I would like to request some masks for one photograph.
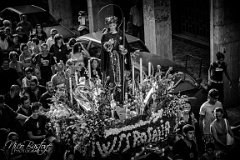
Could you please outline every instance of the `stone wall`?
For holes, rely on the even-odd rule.
[[[172,60],[172,37],[171,16],[171,11],[170,0],[143,0],[143,6],[144,26],[145,42],[148,47],[152,53],[160,55],[162,58],[166,58]]]
[[[61,24],[71,29],[73,27],[72,20],[72,9],[71,5],[70,0],[48,0],[49,10],[50,13],[57,19],[61,18],[62,20]]]

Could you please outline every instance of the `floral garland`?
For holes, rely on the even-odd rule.
[[[166,76],[160,79],[149,78],[151,79],[145,81],[138,90],[143,94],[137,94],[130,100],[126,101],[125,106],[126,106],[135,113],[139,113],[137,109],[142,106],[142,100],[147,94],[153,85],[155,92],[157,105],[154,112],[153,112],[146,118],[142,118],[140,114],[135,114],[123,122],[120,122],[116,120],[112,120],[107,117],[102,109],[109,109],[110,107],[109,91],[99,86],[91,88],[84,87],[84,88],[76,87],[74,94],[75,99],[81,101],[82,105],[88,104],[92,111],[83,113],[79,111],[79,108],[73,105],[68,105],[64,103],[59,103],[56,99],[47,115],[50,119],[52,129],[59,140],[68,145],[72,146],[84,156],[89,157],[105,157],[110,156],[113,154],[118,154],[128,152],[135,148],[151,143],[160,143],[165,141],[168,136],[172,133],[177,123],[177,116],[182,107],[185,103],[186,96],[172,95],[168,93],[174,88],[174,79],[178,74],[171,75],[167,74]]]
[[[66,119],[60,118],[53,121],[56,135],[64,144],[75,146],[75,149],[79,151],[84,156],[96,157],[100,156],[102,157],[106,157],[112,154],[123,153],[136,147],[150,143],[164,141],[173,130],[172,126],[174,126],[174,117],[170,118],[163,115],[163,110],[160,110],[159,112],[153,115],[146,121],[141,120],[135,124],[126,126],[119,128],[112,128],[104,130],[105,124],[97,114],[87,114],[83,116],[79,117],[70,117]]]
[[[100,138],[96,141],[92,143],[92,146],[95,146],[92,151],[92,155],[93,157],[98,156],[97,153],[101,155],[101,157],[106,157],[110,155],[110,154],[119,153],[123,153],[136,147],[142,146],[147,144],[150,143],[154,143],[164,141],[168,136],[173,129],[172,127],[171,127],[173,123],[173,119],[170,119],[162,116],[162,111],[161,111],[155,115],[153,115],[150,119],[146,121],[142,121],[142,120],[134,125],[126,126],[122,128],[105,130],[105,136]]]

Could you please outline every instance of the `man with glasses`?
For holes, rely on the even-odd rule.
[[[52,30],[51,28],[50,34],[51,36],[47,39],[46,43],[48,46],[48,50],[50,50],[51,46],[55,43],[54,38],[54,37],[58,32],[54,27]]]
[[[214,109],[218,107],[223,108],[222,104],[219,100],[218,102],[219,94],[219,93],[217,89],[211,89],[208,93],[208,100],[205,102],[204,102],[200,108],[200,110],[199,115],[200,113],[199,120],[199,125],[201,132],[202,137],[205,143],[209,142],[213,142],[213,139],[211,135],[210,129],[210,125],[214,120]]]

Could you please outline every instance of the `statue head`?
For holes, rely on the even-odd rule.
[[[106,17],[105,20],[105,24],[108,25],[114,23],[118,24],[117,23],[118,19],[116,16],[108,16],[110,17]]]

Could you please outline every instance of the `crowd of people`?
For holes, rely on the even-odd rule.
[[[208,89],[208,97],[207,101],[202,104],[199,111],[198,120],[195,118],[196,116],[191,110],[191,104],[187,102],[184,107],[183,111],[180,115],[180,122],[177,126],[176,132],[178,136],[177,136],[175,145],[173,147],[174,158],[176,159],[191,160],[189,159],[196,160],[198,159],[203,160],[215,160],[217,159],[222,160],[235,159],[237,147],[236,148],[235,137],[229,123],[229,118],[227,112],[226,107],[223,106],[224,101],[223,78],[224,73],[228,79],[230,88],[232,87],[232,83],[227,70],[227,65],[224,61],[225,55],[219,51],[216,55],[217,60],[211,64],[209,68]],[[204,148],[204,150],[200,151],[200,150]],[[204,154],[199,154],[201,152]]]
[[[208,95],[208,100],[201,105],[199,112],[199,120],[196,119],[194,115],[191,111],[191,104],[187,103],[184,108],[182,113],[180,115],[180,121],[178,126],[176,130],[177,136],[175,144],[173,146],[173,151],[175,159],[192,160],[196,160],[200,159],[202,160],[229,159],[233,155],[235,149],[234,135],[230,127],[228,118],[225,111],[224,111],[222,103],[218,101],[219,97],[219,91],[216,89],[210,89]],[[227,134],[229,134],[232,138],[232,143],[228,143]],[[202,150],[203,154],[200,154],[201,146],[205,148]],[[198,132],[200,128],[200,132]]]
[[[42,113],[49,111],[52,98],[56,90],[64,86],[65,87],[68,82],[68,77],[75,73],[67,73],[66,66],[72,66],[74,65],[80,77],[87,76],[86,72],[87,62],[90,56],[88,52],[81,43],[77,42],[74,38],[69,39],[69,42],[64,43],[62,34],[61,36],[56,28],[51,29],[49,38],[41,25],[37,23],[35,31],[32,26],[27,20],[27,16],[23,15],[22,20],[14,27],[9,20],[3,20],[3,22],[0,26],[0,58],[1,62],[0,75],[0,137],[0,160],[7,159],[36,159],[40,156],[32,155],[20,154],[9,154],[7,143],[9,141],[20,143],[22,143],[27,140],[30,140],[37,144],[41,143],[45,139],[49,137],[45,130],[48,120]],[[97,77],[101,78],[99,66],[99,60],[96,58],[91,61],[91,73],[92,77]],[[66,154],[60,158],[73,159],[73,152],[69,150],[66,150]]]

